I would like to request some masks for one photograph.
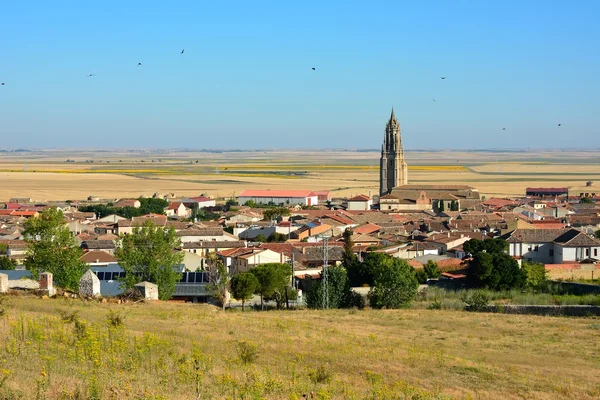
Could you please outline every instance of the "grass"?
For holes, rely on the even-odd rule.
[[[301,399],[304,394],[315,399],[471,399],[522,398],[553,399],[570,398],[591,399],[600,397],[600,385],[596,379],[600,369],[600,356],[596,347],[600,336],[597,319],[569,319],[497,314],[482,314],[445,310],[359,311],[353,310],[246,312],[222,312],[211,306],[160,302],[118,305],[64,299],[46,300],[30,297],[10,297],[6,315],[0,321],[0,398],[67,399]],[[110,323],[116,313],[122,316],[119,324]]]

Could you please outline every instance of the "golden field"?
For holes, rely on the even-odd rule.
[[[361,311],[351,310],[312,311],[223,312],[212,306],[164,302],[116,304],[30,297],[9,297],[0,324],[0,398],[98,399],[300,399],[312,393],[314,399],[595,399],[600,398],[600,357],[597,346],[600,336],[599,319],[541,317],[434,310]],[[110,312],[123,316],[123,325],[109,323]]]
[[[197,195],[203,193],[216,198],[229,198],[248,188],[331,190],[336,197],[378,193],[379,153],[374,151],[358,151],[306,150],[288,151],[278,150],[216,153],[198,152],[96,151],[48,150],[29,153],[0,153],[0,201],[15,197],[29,197],[39,201],[51,200],[84,199],[91,195],[107,198],[137,197],[157,193],[173,193],[177,196]],[[574,192],[594,190],[585,187],[586,180],[600,181],[600,152],[551,151],[507,152],[414,151],[406,153],[409,166],[409,182],[416,184],[465,184],[477,187],[484,196],[520,196],[528,186],[567,186]]]

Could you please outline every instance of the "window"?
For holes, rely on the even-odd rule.
[[[539,250],[539,245],[535,245],[534,250],[536,252],[540,251]]]
[[[594,248],[594,257],[598,256],[598,249],[596,248]]]
[[[589,257],[590,253],[590,249],[588,247],[587,249],[586,247],[585,252],[586,257]]]
[[[550,257],[554,256],[554,250],[553,249],[549,249],[549,256],[552,256]]]
[[[528,252],[532,251],[532,247],[530,244],[528,247]]]
[[[187,273],[182,273],[182,275],[179,282],[182,283],[186,283],[187,281]]]
[[[104,280],[104,272],[97,272],[97,276],[99,280]]]

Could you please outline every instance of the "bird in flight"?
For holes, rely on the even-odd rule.
[[[506,128],[502,128],[502,130],[506,130]]]
[[[312,67],[312,70],[315,71],[317,69],[314,67]]]
[[[5,86],[5,83],[3,82],[2,81],[1,86]]]
[[[185,49],[182,49],[180,54],[184,54]]]
[[[443,80],[447,78],[448,77],[444,76],[440,78]]]
[[[559,122],[558,127],[561,127],[562,124],[560,123]]]
[[[138,67],[141,66],[142,66],[142,64],[140,61],[137,65]]]
[[[96,75],[94,74],[90,74],[86,77],[90,78],[88,77],[92,77]]]
[[[437,100],[433,99],[432,98],[433,102],[437,102],[435,101]]]

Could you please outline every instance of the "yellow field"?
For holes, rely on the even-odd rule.
[[[600,336],[599,319],[543,317],[433,310],[366,311],[347,310],[311,311],[223,312],[211,306],[160,302],[119,305],[74,300],[9,297],[0,325],[0,399],[49,399],[301,399],[313,392],[313,399],[566,399],[596,399],[600,397],[600,358],[597,347]],[[111,311],[124,316],[123,325],[111,325],[108,316]],[[73,316],[78,323],[63,320],[60,313]]]
[[[57,150],[23,154],[0,155],[0,201],[5,201],[12,197],[30,197],[39,201],[72,199],[84,199],[91,195],[107,198],[135,197],[160,193],[173,193],[177,196],[197,195],[203,193],[216,198],[228,198],[246,189],[296,189],[331,190],[336,197],[378,193],[379,153],[363,151],[264,151],[229,153],[164,152],[160,153],[115,151],[107,152]],[[586,181],[600,181],[600,152],[495,152],[422,151],[406,153],[409,166],[409,184],[466,184],[477,187],[484,196],[521,196],[527,186],[567,186],[574,192],[582,191],[593,192],[595,187],[586,187]],[[76,161],[67,163],[67,159]]]

